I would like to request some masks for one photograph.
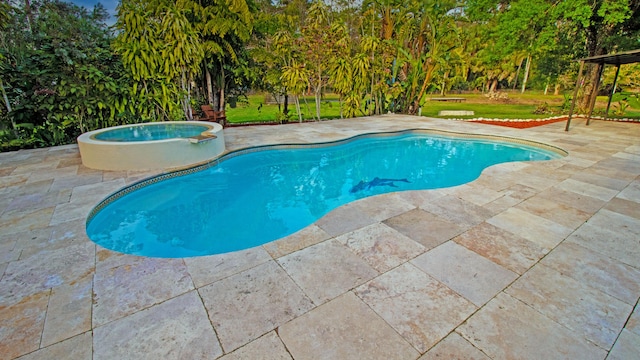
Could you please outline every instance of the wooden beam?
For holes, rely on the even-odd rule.
[[[565,131],[569,131],[570,124],[575,106],[576,102],[577,95],[580,87],[581,87],[582,75],[585,61],[581,61],[576,84],[571,105],[567,122],[565,129]]]
[[[617,85],[617,81],[620,69],[621,64],[618,64],[614,78],[613,87],[609,96],[606,110],[604,120],[607,120],[613,95],[615,94],[615,90]]]
[[[589,113],[587,119],[586,125],[589,125],[597,97],[597,94],[601,79],[604,67],[604,63],[599,63],[598,66],[598,77],[596,78],[596,82],[594,87],[592,91],[594,92],[593,96],[590,103],[590,108]]]

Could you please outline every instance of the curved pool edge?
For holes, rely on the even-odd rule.
[[[561,157],[566,157],[569,153],[562,148],[536,141],[497,135],[477,134],[464,133],[434,129],[415,128],[403,130],[383,132],[373,132],[360,134],[342,139],[324,142],[312,143],[302,143],[280,144],[262,145],[242,148],[231,151],[224,151],[223,154],[209,161],[184,169],[175,170],[150,177],[126,186],[114,192],[107,196],[92,209],[87,216],[85,226],[89,224],[96,214],[112,202],[115,201],[129,193],[164,180],[184,176],[193,173],[205,170],[222,162],[237,156],[266,149],[287,149],[317,147],[325,147],[355,140],[364,137],[391,137],[404,134],[413,133],[454,137],[482,140],[497,141],[539,148],[551,152],[555,153]]]
[[[223,129],[220,124],[200,121],[173,121],[167,122],[148,123],[144,125],[181,124],[203,125],[208,129],[202,133],[203,139],[187,138],[175,138],[147,141],[125,142],[106,141],[96,139],[94,135],[111,130],[138,126],[142,124],[125,125],[97,130],[84,133],[77,138],[77,142],[83,165],[92,169],[115,171],[134,170],[163,170],[171,172],[207,163],[221,155],[225,152],[225,143]]]

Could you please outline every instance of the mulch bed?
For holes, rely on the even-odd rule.
[[[502,126],[506,127],[517,128],[521,129],[535,127],[557,122],[562,122],[568,120],[565,118],[558,118],[560,119],[541,120],[543,121],[535,120],[527,120],[505,121],[479,120],[472,120],[472,122],[482,123],[485,124]]]

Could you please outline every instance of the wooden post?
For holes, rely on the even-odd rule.
[[[594,95],[591,101],[590,106],[589,114],[588,115],[586,125],[589,125],[597,97],[597,94],[600,83],[600,81],[604,67],[604,63],[599,63],[598,66],[599,66],[598,71],[598,76],[595,83],[593,91],[594,91]]]
[[[617,64],[617,69],[614,78],[613,87],[608,99],[608,102],[605,114],[604,120],[607,120],[613,95],[615,94],[615,90],[617,85],[617,79],[619,74],[620,68],[620,64]]]
[[[584,65],[584,61],[581,61],[577,80],[575,89],[573,95],[572,103],[570,109],[569,115],[567,121],[566,128],[565,126],[565,131],[569,130],[571,120],[575,106],[577,96],[579,89],[581,86],[582,76]]]

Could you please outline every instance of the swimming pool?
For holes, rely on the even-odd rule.
[[[502,162],[546,160],[562,157],[562,150],[544,145],[514,140],[410,130],[402,132],[364,135],[341,141],[323,144],[266,146],[236,151],[204,166],[160,176],[127,187],[104,200],[90,214],[87,221],[87,233],[93,241],[108,249],[138,255],[158,257],[186,257],[224,253],[248,248],[269,242],[293,233],[311,224],[328,212],[342,205],[364,197],[395,191],[441,188],[463,184],[476,179],[486,167]]]

